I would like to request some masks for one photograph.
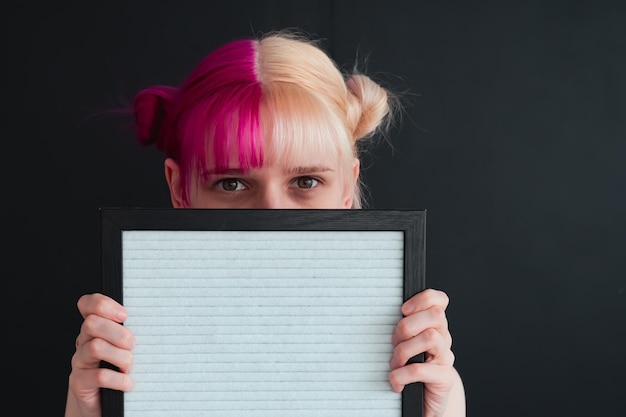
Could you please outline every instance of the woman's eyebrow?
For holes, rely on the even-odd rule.
[[[214,169],[205,171],[207,175],[227,175],[238,176],[243,175],[245,171],[243,169],[237,168],[228,168],[230,169],[218,170]]]
[[[300,175],[309,173],[314,172],[334,172],[334,169],[327,166],[321,165],[315,165],[311,166],[300,166],[289,168],[286,172],[291,175]],[[240,168],[227,168],[229,169],[219,170],[214,169],[206,171],[206,175],[235,176],[241,176],[254,171],[258,169],[245,170]]]
[[[289,169],[288,172],[290,174],[304,174],[314,172],[329,172],[327,171],[333,172],[334,170],[329,167],[320,165],[316,165],[312,166],[308,166],[294,167]]]

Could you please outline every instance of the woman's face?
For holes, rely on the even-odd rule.
[[[357,179],[359,174],[359,160],[355,159],[351,167],[345,167],[345,163],[335,153],[313,155],[303,155],[291,161],[285,161],[275,157],[264,161],[263,167],[245,172],[239,168],[236,156],[230,160],[230,168],[227,172],[213,173],[202,179],[193,174],[190,186],[190,201],[187,207],[181,195],[179,168],[177,163],[171,159],[167,159],[165,165],[166,177],[170,190],[173,207],[208,208],[282,209],[351,209]]]

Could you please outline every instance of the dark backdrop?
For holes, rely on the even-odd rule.
[[[626,163],[626,7],[624,2],[540,1],[511,2],[421,1],[111,1],[5,2],[3,15],[2,138],[4,246],[3,349],[2,374],[17,407],[27,407],[23,415],[61,415],[74,340],[81,322],[75,304],[80,294],[99,290],[99,206],[170,206],[163,175],[162,156],[153,148],[140,148],[125,120],[103,114],[124,104],[139,89],[156,83],[177,84],[203,55],[227,39],[295,25],[325,39],[324,45],[343,67],[367,59],[366,71],[387,85],[405,92],[405,120],[393,131],[392,146],[382,142],[363,161],[374,208],[424,208],[428,209],[427,282],[450,295],[449,317],[459,372],[465,381],[469,416],[623,416],[626,387]],[[17,391],[31,398],[17,402]]]

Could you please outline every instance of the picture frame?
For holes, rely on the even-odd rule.
[[[387,380],[392,349],[391,336],[399,318],[401,304],[425,288],[425,210],[317,210],[100,208],[102,291],[127,307],[130,316],[124,324],[133,330],[137,340],[131,374],[136,384],[132,393],[102,389],[103,417],[180,417],[208,415],[256,417],[271,416],[342,416],[413,417],[422,415],[423,389],[421,382],[407,385],[401,394],[393,393]],[[410,361],[424,361],[421,354]]]

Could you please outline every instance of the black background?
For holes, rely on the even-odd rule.
[[[3,360],[0,370],[20,415],[62,415],[73,346],[81,321],[75,303],[81,294],[99,290],[99,207],[131,206],[170,207],[169,197],[163,176],[163,155],[137,144],[129,120],[105,113],[126,104],[137,90],[153,84],[178,84],[205,53],[233,38],[285,27],[299,27],[324,39],[324,46],[344,69],[358,60],[372,77],[405,94],[405,115],[389,143],[382,142],[364,158],[364,177],[370,188],[373,208],[427,208],[427,286],[445,290],[452,300],[448,312],[457,363],[467,391],[468,416],[616,416],[624,414],[626,381],[626,3],[615,1],[436,2],[414,1],[143,1],[109,1],[5,2],[3,6],[2,112],[3,226]]]

